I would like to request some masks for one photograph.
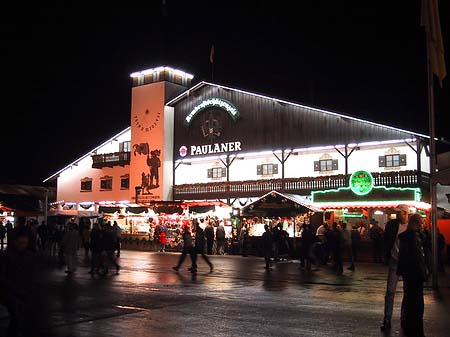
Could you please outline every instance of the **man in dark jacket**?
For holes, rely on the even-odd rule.
[[[195,248],[194,253],[192,256],[192,265],[191,272],[196,273],[197,271],[197,254],[200,254],[204,260],[208,265],[210,268],[210,272],[213,272],[213,265],[205,254],[204,252],[205,240],[205,234],[203,230],[198,223],[199,222],[195,222],[194,226],[195,236]]]
[[[307,271],[311,271],[311,255],[312,247],[314,243],[315,240],[314,235],[311,230],[309,226],[305,222],[302,226],[301,237],[300,244],[301,242],[300,252],[301,268],[306,268]]]
[[[207,244],[207,253],[208,255],[212,255],[213,246],[214,242],[214,231],[213,222],[211,219],[205,229],[204,234],[206,238]]]
[[[109,263],[113,264],[116,269],[116,274],[119,273],[120,267],[116,260],[116,258],[114,253],[116,249],[117,245],[117,238],[114,229],[109,222],[105,227],[103,233],[103,241],[102,239],[103,246],[103,250],[105,253],[104,274],[108,274]]]
[[[386,224],[384,235],[385,260],[389,265],[385,299],[384,315],[383,322],[381,326],[381,330],[384,331],[390,330],[395,294],[398,281],[397,268],[399,248],[399,244],[398,235],[402,233],[406,230],[408,221],[409,207],[403,204],[397,207],[397,217]],[[403,321],[403,308],[402,310],[401,320]]]
[[[407,230],[399,235],[399,243],[398,266],[397,274],[402,276],[403,280],[403,290],[404,294],[402,304],[404,314],[402,327],[406,336],[424,337],[423,318],[424,309],[423,288],[423,283],[428,279],[428,271],[425,260],[420,232],[422,220],[420,214],[415,214],[410,217]]]
[[[91,268],[89,272],[91,274],[98,273],[101,263],[101,259],[102,245],[103,235],[102,231],[101,231],[98,223],[94,223],[93,228],[90,234],[90,238],[91,260]]]
[[[265,230],[265,231],[262,236],[262,246],[265,262],[265,268],[266,270],[270,270],[270,258],[272,253],[273,235],[268,225],[267,224],[264,226]]]
[[[35,285],[36,264],[35,253],[29,249],[29,233],[23,228],[15,231],[14,235],[9,242],[7,250],[0,255],[0,303],[6,306],[10,316],[10,321],[8,329],[8,336],[29,336],[34,335],[36,326],[36,314],[35,297],[39,292]]]
[[[334,222],[332,226],[332,230],[327,233],[329,237],[327,237],[329,244],[333,261],[333,264],[337,275],[342,275],[343,273],[342,252],[343,246],[343,242],[341,233],[336,222]]]

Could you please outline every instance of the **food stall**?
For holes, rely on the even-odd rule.
[[[271,191],[245,207],[241,211],[241,223],[247,225],[251,243],[251,252],[261,254],[261,236],[264,231],[264,225],[267,224],[272,228],[280,224],[289,236],[289,243],[291,254],[295,254],[298,239],[301,234],[301,225],[304,223],[310,224],[313,231],[322,223],[323,215],[322,210],[311,205],[311,203],[307,198],[297,195],[285,193],[281,193],[276,191]]]

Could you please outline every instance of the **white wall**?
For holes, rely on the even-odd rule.
[[[361,169],[371,172],[385,172],[394,171],[417,170],[417,157],[416,152],[412,150],[409,146],[403,143],[398,144],[391,144],[375,146],[367,146],[353,152],[349,158],[349,173],[351,173]],[[378,157],[381,156],[386,155],[390,148],[393,148],[401,154],[406,154],[407,158],[406,163],[407,165],[396,169],[391,168],[379,167]],[[414,143],[410,144],[415,147]]]
[[[71,167],[60,174],[57,181],[57,200],[64,200],[67,202],[88,202],[111,201],[130,200],[130,190],[123,190],[120,188],[121,176],[129,174],[129,164],[124,167],[118,166],[114,166],[113,168],[93,169],[91,156],[79,161],[78,165]],[[113,187],[111,191],[100,191],[100,178],[106,176],[111,176],[113,181]],[[81,192],[80,190],[81,180],[85,178],[92,178],[92,192]]]
[[[417,157],[415,152],[409,146],[404,143],[398,143],[394,144],[386,144],[366,146],[360,146],[360,149],[353,152],[349,158],[348,167],[349,173],[362,169],[372,172],[383,172],[413,170],[417,170]],[[291,154],[285,165],[285,178],[312,177],[327,175],[345,174],[345,161],[342,155],[338,153],[334,148],[322,150],[302,151]],[[243,154],[243,159],[239,158],[235,159],[230,168],[230,181],[237,181],[281,178],[282,171],[280,163],[273,154],[267,154],[256,156],[252,156]],[[176,185],[184,184],[203,183],[219,181],[225,181],[227,178],[211,179],[207,179],[207,169],[214,167],[224,167],[220,160],[207,160],[203,161],[193,161],[188,165],[181,164],[176,171]],[[385,155],[394,148],[400,154],[406,154],[407,158],[406,166],[402,166],[398,168],[391,168],[379,167],[378,157]],[[338,170],[326,172],[314,171],[314,161],[319,161],[325,157],[330,157],[331,159],[338,160]],[[278,174],[270,176],[257,176],[257,165],[268,163],[278,164]],[[425,160],[423,158],[422,165],[422,169],[429,171]],[[339,148],[340,152],[344,152],[344,148]],[[423,151],[422,157],[426,156]],[[281,153],[277,155],[281,158]],[[414,142],[411,146],[415,147]]]

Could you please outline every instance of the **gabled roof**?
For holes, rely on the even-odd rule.
[[[121,131],[110,138],[85,154],[71,163],[66,166],[50,176],[44,180],[43,181],[44,183],[56,177],[61,173],[72,166],[75,165],[82,160],[89,156],[94,152],[98,150],[102,147],[106,145],[110,142],[119,137],[130,130],[131,128],[132,127],[127,127],[127,128]]]
[[[374,122],[367,120],[322,109],[308,106],[301,104],[281,99],[260,94],[221,85],[205,81],[203,81],[190,88],[185,91],[165,104],[169,106],[174,106],[175,104],[189,96],[191,93],[196,91],[205,86],[212,86],[223,89],[237,92],[261,98],[272,100],[276,102],[315,111],[334,116],[344,118],[351,120],[357,121],[371,125],[385,128],[390,129],[396,131],[402,132],[419,137],[425,138],[429,138],[429,136],[424,134],[402,129],[388,125]]]

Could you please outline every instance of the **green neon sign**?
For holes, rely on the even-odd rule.
[[[359,171],[354,172],[351,176],[349,180],[349,186],[352,192],[357,195],[362,196],[369,194],[372,190],[374,186],[374,181],[372,175],[368,172],[363,170],[359,170]]]

